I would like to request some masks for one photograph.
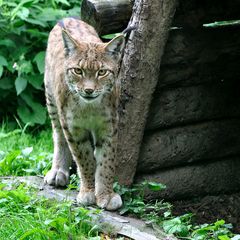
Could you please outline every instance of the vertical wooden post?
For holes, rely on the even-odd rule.
[[[119,136],[118,157],[119,166],[117,171],[118,177],[118,181],[122,184],[128,185],[132,183],[135,174],[140,148],[150,104],[154,90],[158,81],[161,59],[168,36],[168,34],[173,18],[177,4],[177,0],[135,0],[132,16],[129,25],[137,27],[130,35],[125,51],[120,72],[120,78],[122,83],[120,111]]]

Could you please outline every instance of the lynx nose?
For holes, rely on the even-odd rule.
[[[95,90],[91,88],[88,88],[84,89],[85,93],[89,95],[93,93],[94,91]]]

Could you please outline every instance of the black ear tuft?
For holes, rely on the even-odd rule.
[[[105,51],[114,57],[117,57],[118,61],[119,60],[122,54],[123,48],[124,50],[125,43],[125,39],[124,35],[120,35],[114,38],[108,43],[107,44],[105,48]]]
[[[75,41],[70,35],[63,27],[62,29],[62,35],[64,46],[65,51],[65,55],[68,56],[74,52],[77,48],[77,43]]]

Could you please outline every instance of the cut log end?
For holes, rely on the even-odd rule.
[[[108,34],[120,32],[126,28],[132,12],[132,2],[129,0],[111,0],[111,5],[110,2],[106,0],[83,0],[81,8],[81,19],[91,25],[95,28],[99,35],[103,35]]]

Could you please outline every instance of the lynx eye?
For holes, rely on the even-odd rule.
[[[82,69],[78,68],[74,68],[72,69],[74,74],[79,75],[83,75],[83,73]]]
[[[107,75],[108,71],[109,70],[102,69],[98,71],[98,76],[103,76]]]

